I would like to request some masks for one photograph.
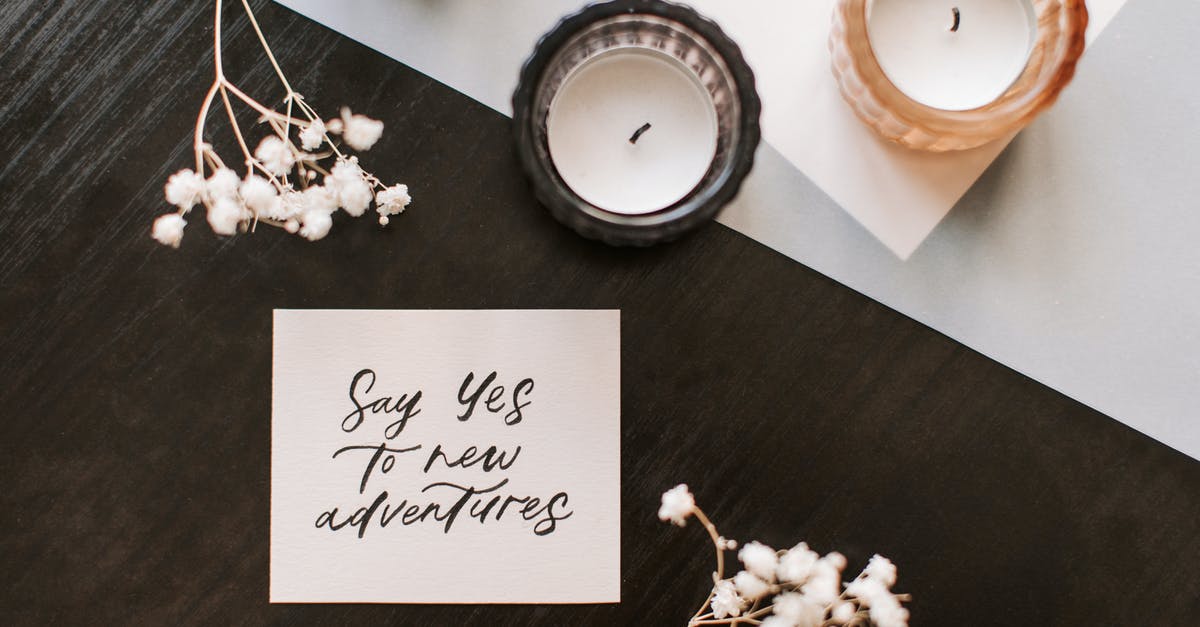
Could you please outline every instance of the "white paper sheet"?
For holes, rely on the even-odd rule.
[[[272,432],[270,601],[279,602],[516,603],[599,603],[620,601],[620,450],[619,311],[431,311],[275,310]]]
[[[808,0],[800,2],[746,2],[742,0],[695,0],[689,4],[716,21],[738,42],[755,72],[763,103],[763,137],[902,260],[911,254],[1008,143],[1002,140],[968,152],[936,154],[911,151],[880,140],[858,121],[840,97],[830,71],[827,41],[835,0]],[[277,0],[284,5],[372,47],[506,114],[510,114],[510,99],[521,66],[539,38],[563,16],[584,5],[580,0],[511,0],[507,2],[387,0]],[[1090,0],[1089,42],[1096,37],[1125,0]]]

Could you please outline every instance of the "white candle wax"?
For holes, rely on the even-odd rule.
[[[912,99],[932,107],[948,110],[966,110],[980,107],[994,101],[1007,90],[1021,73],[1027,63],[1036,28],[1035,14],[1029,0],[874,0],[868,7],[868,34],[876,59],[891,82]],[[952,30],[955,8],[958,12],[958,29]]]
[[[552,101],[546,125],[549,151],[556,170],[574,192],[593,205],[615,213],[634,215],[651,213],[670,206],[693,190],[705,175],[715,155],[717,140],[717,118],[712,99],[693,72],[673,57],[651,50],[628,48],[603,52],[571,72]],[[633,143],[630,138],[646,124],[650,125]]]

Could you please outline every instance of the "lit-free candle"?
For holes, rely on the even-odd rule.
[[[683,198],[700,183],[712,163],[717,145],[717,116],[713,100],[692,71],[675,58],[648,48],[618,48],[593,57],[571,73],[551,103],[546,130],[551,160],[565,183],[583,199],[602,209],[621,214],[636,215],[660,211]]]
[[[948,110],[966,110],[981,107],[997,99],[1010,87],[1026,66],[1036,31],[1035,15],[1029,0],[875,0],[867,5],[868,34],[876,58],[887,77],[912,99],[932,107]]]
[[[883,138],[911,148],[938,152],[969,149],[1014,134],[1050,106],[1071,80],[1084,49],[1088,14],[1084,0],[836,0],[829,41],[831,68],[843,97],[858,117]]]
[[[714,23],[685,5],[657,0],[616,0],[594,3],[565,18],[541,38],[525,64],[513,96],[513,132],[517,155],[537,198],[555,218],[581,235],[615,245],[643,246],[671,240],[708,223],[734,197],[751,168],[760,137],[759,116],[761,108],[752,72],[736,44]]]

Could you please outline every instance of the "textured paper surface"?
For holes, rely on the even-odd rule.
[[[620,601],[619,311],[430,311],[275,310],[274,341],[270,601],[279,602],[514,603],[591,603]]]
[[[688,3],[717,22],[738,43],[754,71],[763,103],[762,126],[765,139],[898,257],[907,258],[1008,143],[1001,140],[968,152],[938,154],[911,151],[880,140],[855,118],[838,93],[830,68],[827,41],[835,0],[807,0],[799,2],[747,2],[743,0],[695,0]],[[507,2],[383,0],[277,0],[283,4],[416,69],[505,114],[511,114],[510,99],[521,66],[540,37],[562,17],[586,4],[578,0],[512,0]],[[1090,0],[1089,41],[1095,38],[1125,0]]]

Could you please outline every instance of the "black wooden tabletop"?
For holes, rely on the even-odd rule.
[[[856,570],[876,551],[899,563],[898,590],[910,592],[913,625],[1190,625],[1200,620],[1200,464],[720,225],[651,250],[614,249],[583,240],[553,221],[532,197],[512,155],[508,119],[446,87],[272,3],[253,3],[295,87],[328,116],[344,103],[385,121],[388,131],[366,158],[381,179],[409,182],[416,202],[384,230],[369,220],[338,220],[330,237],[313,244],[274,229],[221,240],[197,217],[178,251],[151,241],[149,222],[163,211],[162,184],[169,173],[189,165],[193,119],[211,76],[211,7],[204,1],[10,0],[0,12],[0,507],[0,624],[682,624],[707,591],[712,556],[701,527],[669,527],[654,516],[662,490],[686,481],[726,536],[787,547],[803,538],[820,551],[842,550]],[[619,308],[622,312],[622,603],[615,605],[545,606],[272,605],[268,603],[269,460],[272,308]],[[226,27],[228,75],[263,98],[282,97],[244,19],[231,19]],[[214,114],[211,134],[228,138],[228,126]]]

